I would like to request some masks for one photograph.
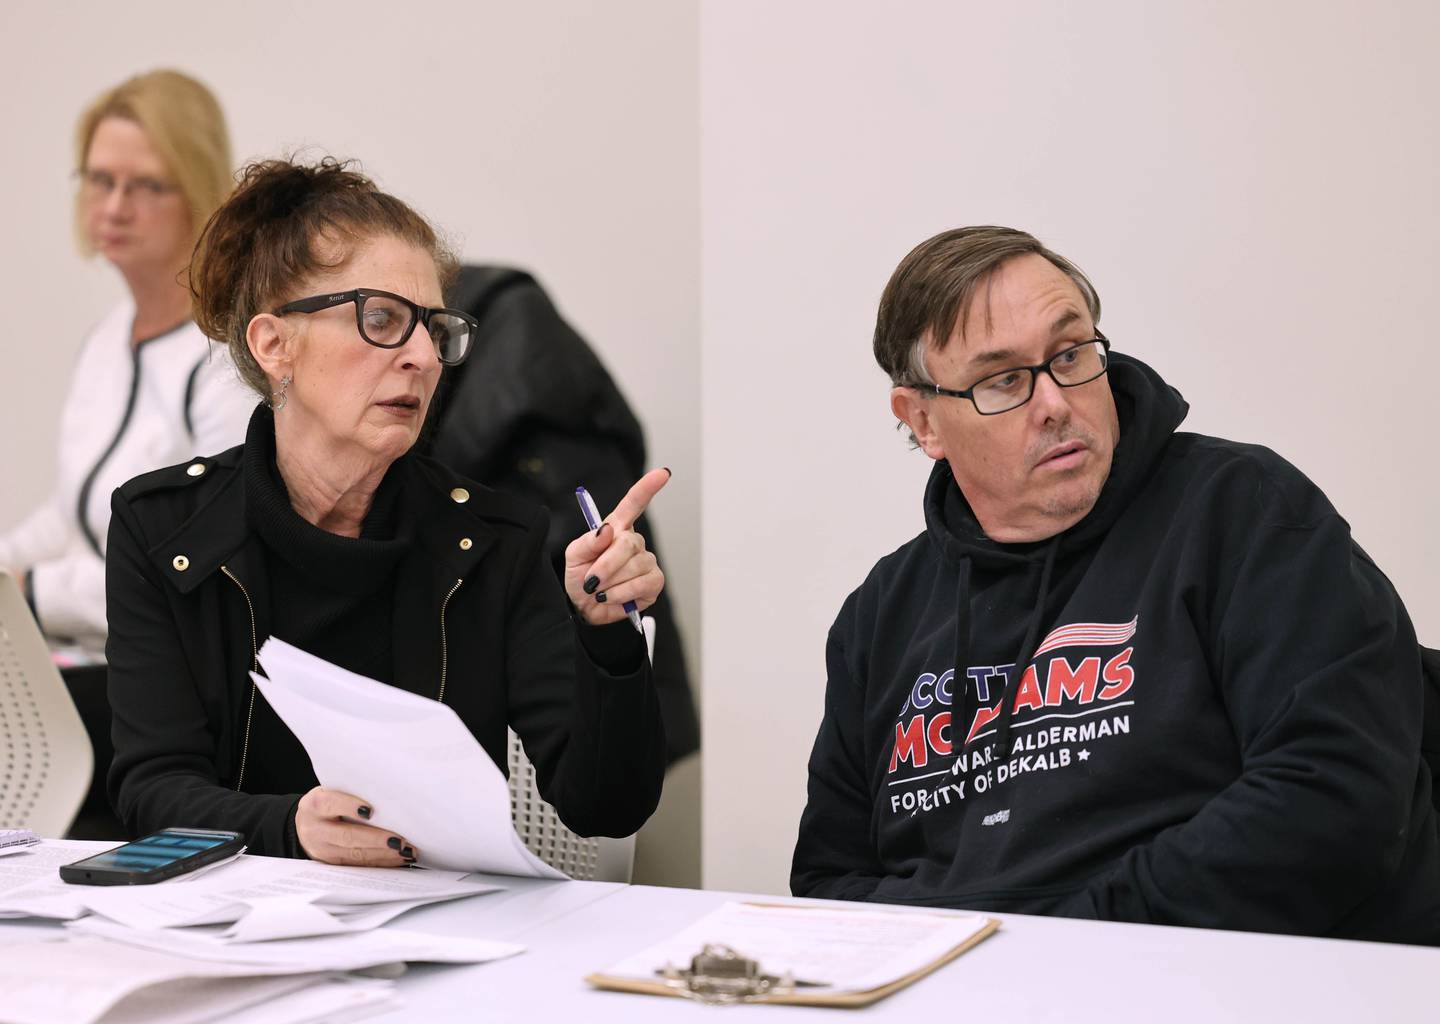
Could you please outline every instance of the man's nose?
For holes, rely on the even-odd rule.
[[[1064,422],[1070,417],[1070,408],[1066,389],[1061,387],[1048,372],[1037,372],[1030,404],[1032,416],[1044,422]]]

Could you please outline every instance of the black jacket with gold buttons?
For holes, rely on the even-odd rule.
[[[506,764],[507,726],[516,730],[535,765],[540,792],[579,835],[628,836],[642,825],[658,803],[665,761],[663,725],[642,641],[626,622],[596,628],[576,618],[544,555],[547,513],[457,476],[436,462],[412,454],[391,469],[401,474],[400,502],[421,528],[400,560],[394,586],[393,685],[450,704],[503,772]],[[248,745],[255,704],[265,701],[250,681],[257,646],[273,631],[264,543],[246,521],[242,448],[137,477],[114,492],[107,564],[109,690],[116,753],[108,777],[109,798],[128,829],[137,835],[169,826],[222,828],[244,832],[251,852],[282,856],[296,851],[286,837],[296,803],[311,780],[299,780],[291,793],[250,792],[245,767],[267,753]]]

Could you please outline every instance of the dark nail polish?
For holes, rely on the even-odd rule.
[[[668,476],[673,476],[673,471],[668,467],[663,467]]]
[[[368,820],[372,814],[372,809],[367,805],[362,805],[358,807],[357,812],[360,817]]]
[[[413,848],[409,846],[405,846],[400,852],[401,856],[409,860],[414,860],[415,856]]]
[[[583,587],[585,594],[591,594],[595,592],[599,585],[600,581],[597,575],[590,575],[584,582]]]
[[[393,850],[399,851],[403,843],[400,838],[393,836],[387,840],[387,845]]]
[[[595,595],[595,600],[599,603],[605,603],[607,599],[607,596],[605,592],[600,592]]]

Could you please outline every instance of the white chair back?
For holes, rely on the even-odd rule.
[[[52,661],[47,646],[14,578],[0,569],[0,827],[26,827],[50,839],[63,837],[73,822],[89,788],[94,766],[92,744],[61,676]]]
[[[536,784],[534,767],[525,753],[519,737],[510,729],[508,735],[508,770],[513,822],[517,833],[531,852],[551,866],[578,880],[630,882],[633,867],[635,844],[634,836],[621,839],[580,837],[564,826],[554,808],[541,798]],[[642,619],[648,654],[653,662],[654,620],[647,616]]]

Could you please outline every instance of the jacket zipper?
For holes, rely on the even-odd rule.
[[[450,599],[463,583],[463,579],[457,579],[444,599],[440,612],[440,623],[442,654],[442,662],[439,692],[436,701],[443,704],[445,691],[448,662],[448,653],[445,620],[445,612]]]
[[[140,350],[137,346],[132,351],[132,373],[129,392],[122,418],[115,434],[110,443],[90,470],[82,484],[77,501],[77,520],[84,538],[97,556],[103,558],[98,538],[88,518],[88,506],[91,494],[100,471],[119,446],[127,430],[135,410],[141,371]]]
[[[249,612],[252,644],[252,663],[254,672],[259,672],[258,651],[255,617],[253,605],[246,589],[236,576],[225,565],[221,565],[220,570],[239,587]],[[248,749],[257,687],[252,679],[240,764],[235,791],[241,792],[248,755]],[[442,609],[442,651],[443,649],[443,607]],[[443,692],[443,653],[442,655],[442,694]]]

